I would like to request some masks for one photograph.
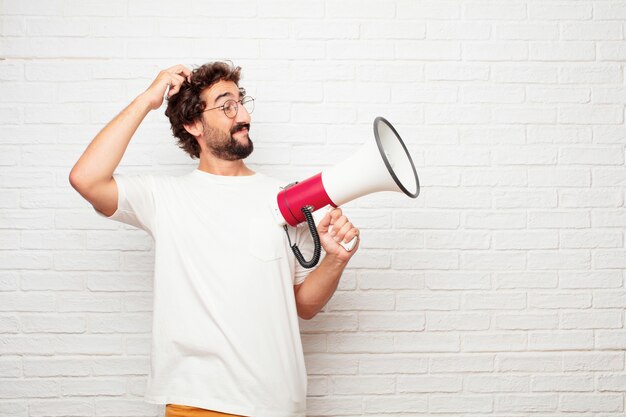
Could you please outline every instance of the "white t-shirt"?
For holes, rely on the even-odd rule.
[[[197,170],[183,176],[115,176],[118,188],[118,210],[109,218],[138,227],[148,232],[155,240],[154,298],[151,366],[145,401],[158,404],[174,403],[234,414],[258,417],[282,417],[305,416],[307,382],[293,287],[304,280],[309,271],[299,265],[292,254],[285,232],[274,220],[269,204],[284,183],[258,173],[251,176],[218,176]],[[307,226],[301,225],[289,230],[292,241],[296,241],[307,259],[311,258],[312,245]]]

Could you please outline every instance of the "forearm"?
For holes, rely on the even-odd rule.
[[[328,302],[334,293],[338,285],[341,276],[348,262],[331,256],[326,256],[315,270],[309,274],[305,281],[301,284],[296,293],[296,302],[298,310],[298,315],[302,318],[309,319],[315,316]]]
[[[70,174],[70,180],[75,187],[83,186],[88,187],[93,184],[110,180],[121,160],[134,133],[150,110],[149,101],[141,94],[98,133],[88,146],[73,168]]]

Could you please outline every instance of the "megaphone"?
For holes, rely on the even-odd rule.
[[[278,193],[272,209],[276,222],[287,230],[287,224],[294,227],[307,220],[315,243],[313,259],[305,261],[296,245],[290,245],[301,265],[306,268],[311,268],[317,264],[321,252],[318,235],[311,213],[328,205],[336,207],[363,196],[377,192],[386,191],[401,192],[412,198],[416,198],[420,191],[419,179],[411,156],[397,131],[387,119],[378,116],[373,123],[374,142],[370,141],[361,147],[359,151],[343,162],[303,181],[289,184]]]

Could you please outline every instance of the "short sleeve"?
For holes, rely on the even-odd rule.
[[[115,174],[113,177],[116,182],[118,191],[118,204],[116,212],[109,217],[105,216],[96,210],[97,213],[104,217],[130,225],[144,230],[152,235],[155,215],[154,177],[147,175],[130,176]]]

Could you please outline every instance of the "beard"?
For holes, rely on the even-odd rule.
[[[233,137],[233,135],[244,128],[250,129],[250,124],[241,123],[236,125],[230,130],[229,134],[214,128],[205,125],[203,128],[203,135],[205,144],[208,150],[217,158],[230,161],[244,159],[250,155],[254,148],[253,143],[248,134],[245,135],[243,144]]]

